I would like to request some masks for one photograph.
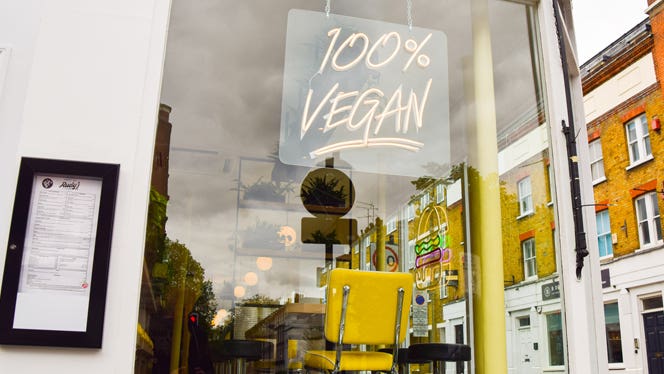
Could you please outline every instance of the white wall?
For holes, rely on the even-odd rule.
[[[0,360],[3,372],[40,373],[131,373],[133,365],[144,233],[151,164],[170,2],[149,0],[63,0],[54,2],[40,0],[0,1],[0,48],[10,47],[11,51],[4,88],[0,88],[0,181],[0,242],[6,243],[19,161],[22,156],[114,163],[121,164],[112,246],[102,349],[74,349],[0,346]],[[4,266],[4,248],[0,253],[0,275]]]
[[[640,92],[656,82],[656,78],[652,53],[649,53],[644,56],[584,96],[584,101],[585,121],[587,123],[611,110],[625,101],[634,95]]]
[[[553,1],[540,1],[538,8],[538,13],[542,35],[544,81],[546,82],[548,117],[551,129],[550,133],[552,156],[551,160],[555,179],[554,209],[557,217],[556,224],[560,251],[557,268],[561,277],[561,299],[563,303],[564,336],[566,340],[568,370],[569,374],[603,374],[608,372],[606,354],[603,311],[600,286],[601,282],[598,256],[597,241],[587,240],[589,256],[585,258],[581,280],[576,280],[575,232],[572,218],[573,212],[566,140],[562,131],[563,121],[567,124],[574,123],[578,156],[580,193],[582,202],[594,200],[591,179],[589,157],[583,109],[580,104],[583,98],[574,45],[574,29],[570,19],[571,0],[563,0],[564,9],[569,11],[565,19],[566,32],[558,35],[553,11]],[[587,238],[596,237],[595,217],[584,212],[583,225]],[[569,76],[565,75],[560,62],[559,36],[564,42],[567,60],[563,62],[568,68]],[[568,113],[566,100],[565,80],[569,81],[572,106],[571,119]]]

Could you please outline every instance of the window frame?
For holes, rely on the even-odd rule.
[[[396,217],[392,217],[388,219],[386,223],[386,234],[389,234],[396,231],[397,229],[397,219]]]
[[[406,212],[407,219],[409,222],[414,220],[415,218],[415,209],[414,202],[413,204],[412,202],[407,205]]]
[[[622,333],[620,323],[618,319],[617,326],[619,336],[620,352],[620,361],[611,361],[612,356],[610,353],[609,326],[607,322],[607,306],[611,305],[615,305],[617,309],[616,313],[617,313],[618,318],[620,317],[619,304],[617,300],[613,300],[609,301],[605,301],[603,306],[603,310],[605,319],[605,342],[607,346],[607,363],[610,365],[620,365],[624,364],[624,356],[622,344]]]
[[[596,212],[596,224],[598,245],[599,255],[600,259],[613,257],[612,238],[612,234],[610,224],[610,218],[608,208],[600,211]],[[603,254],[602,251],[603,246],[602,241],[603,237],[604,238],[608,239],[608,248],[607,252]],[[605,229],[604,224],[600,225],[600,218],[606,216],[606,225],[609,231],[600,231],[601,229]]]
[[[523,261],[524,275],[524,280],[530,280],[537,279],[538,275],[537,272],[537,268],[535,240],[534,238],[529,238],[521,241],[521,248]],[[530,267],[529,265],[531,262],[533,265],[533,274],[529,274]],[[526,253],[526,249],[530,249],[528,250],[531,251],[531,255],[527,257]]]
[[[444,201],[445,201],[445,195],[444,190],[445,192],[445,186],[441,183],[436,185],[436,192],[435,190],[436,196],[436,203],[440,203]]]
[[[630,163],[629,167],[636,166],[653,158],[648,126],[645,113],[643,113],[627,121],[624,125],[626,140],[626,144],[628,152]],[[634,127],[634,138],[631,137],[629,127],[633,125]],[[637,155],[634,154],[633,145],[636,145],[636,149]]]
[[[657,198],[658,192],[653,191],[642,194],[634,199],[634,206],[636,222],[640,248],[642,249],[649,248],[664,243],[662,236],[661,219]],[[646,243],[643,231],[642,230],[642,224],[646,224],[650,241]],[[639,202],[644,200],[645,217],[641,216],[641,212],[639,208]]]
[[[589,153],[591,172],[591,176],[593,184],[597,184],[607,180],[606,179],[603,158],[603,153],[602,148],[601,137],[588,143]],[[597,169],[601,169],[601,175],[595,176],[595,170]],[[596,169],[594,166],[598,166]]]
[[[544,314],[544,325],[546,349],[546,367],[551,368],[560,368],[562,369],[566,367],[566,358],[564,345],[566,344],[563,334],[563,328],[562,314],[560,310],[556,310]],[[560,331],[560,336],[562,350],[561,355],[563,362],[554,364],[552,362],[552,340],[550,335],[551,331]],[[550,317],[557,315],[559,320],[560,326],[560,330],[552,330],[549,326],[550,321]]]
[[[534,207],[532,195],[532,185],[531,181],[530,176],[526,176],[517,182],[517,195],[519,206],[519,218],[529,215],[534,214]],[[527,191],[525,190],[524,186],[527,186]],[[524,208],[524,202],[526,206]]]
[[[420,198],[419,200],[420,206],[420,211],[423,211],[429,204],[431,202],[429,192],[425,192]]]

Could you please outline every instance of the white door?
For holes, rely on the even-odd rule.
[[[516,317],[516,341],[518,345],[518,349],[516,359],[515,366],[517,374],[535,374],[536,372],[535,368],[537,365],[537,359],[530,320],[530,316]]]

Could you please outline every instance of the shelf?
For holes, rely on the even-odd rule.
[[[242,209],[270,210],[293,211],[299,211],[303,212],[305,211],[304,207],[301,202],[297,203],[276,202],[272,201],[252,200],[247,200],[241,199],[239,202],[239,208]]]

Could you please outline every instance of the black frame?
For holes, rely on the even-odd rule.
[[[119,165],[113,164],[30,158],[25,157],[21,159],[10,230],[0,296],[0,344],[73,347],[101,348],[102,340],[112,234],[119,170]],[[32,194],[33,182],[35,173],[43,173],[85,178],[98,178],[102,181],[91,278],[86,331],[72,331],[17,329],[13,327],[24,246]]]

